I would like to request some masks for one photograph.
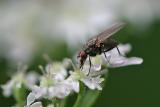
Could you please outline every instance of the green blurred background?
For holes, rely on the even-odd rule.
[[[128,24],[123,30],[116,34],[119,41],[123,43],[130,43],[133,47],[132,51],[127,56],[138,56],[143,58],[144,62],[142,65],[111,69],[104,88],[94,107],[160,107],[160,84],[159,86],[160,78],[160,67],[159,69],[160,53],[159,49],[160,43],[160,29],[159,6],[157,0],[143,0],[131,2],[131,0],[128,1],[120,0],[121,2],[106,0],[99,2],[86,1],[82,0],[82,3],[76,1],[70,0],[67,2],[62,0],[58,1],[54,0],[52,2],[48,0],[44,1],[43,0],[37,1],[22,1],[14,0],[12,1],[8,0],[6,1],[2,0],[0,6],[0,45],[1,52],[0,53],[0,84],[4,84],[10,77],[8,72],[14,73],[19,61],[29,65],[29,69],[37,70],[39,65],[45,65],[46,63],[43,58],[43,54],[48,54],[52,59],[61,61],[66,57],[72,58],[86,40],[88,38],[115,22],[122,20]],[[0,107],[11,107],[15,102],[13,98],[14,97],[6,98],[2,95],[2,91],[0,88]],[[84,8],[80,8],[83,4]],[[135,5],[133,9],[131,5]],[[93,22],[88,19],[93,19]]]

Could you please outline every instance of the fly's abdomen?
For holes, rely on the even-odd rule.
[[[103,46],[102,51],[106,52],[111,50],[117,46],[118,44],[118,42],[117,41],[113,39],[109,39],[108,41],[104,43],[104,48]]]

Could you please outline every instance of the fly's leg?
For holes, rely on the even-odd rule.
[[[83,69],[83,65],[81,65],[80,68],[81,72]]]
[[[83,68],[85,61],[81,63],[80,68],[81,72],[83,69]]]
[[[87,56],[80,59],[80,67],[79,67],[82,72],[83,68],[83,67],[87,57],[89,56],[87,54]]]
[[[80,67],[79,67],[82,72],[83,68],[84,63],[81,59],[80,61]]]
[[[110,63],[107,57],[105,52],[104,51],[104,55],[108,63],[109,65]]]
[[[88,76],[90,72],[91,68],[92,65],[90,55],[89,57],[89,71],[87,75]]]
[[[118,47],[119,46],[116,46],[117,52],[118,50],[119,55],[123,56],[120,51]]]

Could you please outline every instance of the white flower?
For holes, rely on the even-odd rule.
[[[36,100],[35,94],[34,93],[30,93],[27,97],[27,105],[24,107],[43,107],[41,102],[39,101],[35,102]],[[50,104],[46,107],[54,107],[54,106]]]
[[[123,45],[121,44],[117,46],[120,51],[121,55],[119,54],[117,49],[115,48],[110,51],[106,52],[107,60],[104,55],[98,55],[95,57],[91,57],[91,66],[89,63],[89,58],[87,58],[83,67],[82,71],[74,71],[78,73],[76,74],[79,75],[79,80],[83,82],[87,87],[93,90],[95,89],[102,90],[102,88],[100,84],[104,81],[104,78],[101,78],[102,75],[108,72],[107,67],[119,67],[131,65],[141,64],[143,62],[143,58],[133,57],[128,58],[124,56],[131,50],[131,45],[129,44],[127,44]],[[104,71],[102,66],[106,67]],[[89,69],[91,67],[90,71],[89,73]]]
[[[41,102],[35,102],[35,103],[29,106],[30,107],[43,107]]]
[[[11,80],[10,80],[6,83],[7,84],[1,85],[2,90],[3,88],[3,92],[4,96],[8,97],[12,95],[13,89],[14,87],[19,88],[23,87],[21,86],[24,85],[29,89],[31,89],[36,83],[38,79],[38,74],[32,72],[26,73],[25,70],[19,70],[16,74],[12,76]]]
[[[24,78],[26,81],[25,80],[25,85],[30,89],[37,83],[39,79],[39,75],[33,71],[28,73],[27,73]]]
[[[32,89],[32,93],[34,93],[36,99],[43,98],[51,99],[54,98],[58,98],[62,99],[69,95],[70,93],[75,92],[79,92],[79,82],[77,81],[72,80],[69,78],[65,80],[52,85],[47,87],[48,86],[36,86]]]
[[[104,81],[104,78],[101,78],[100,75],[96,77],[91,77],[89,76],[80,80],[88,87],[93,90],[98,89],[98,90],[102,90],[102,88],[100,84]]]
[[[57,98],[62,99],[69,95],[70,93],[76,91],[74,92],[78,92],[79,90],[79,82],[76,82],[65,80],[64,81],[56,84],[52,86],[47,87],[35,86],[32,90],[32,92],[28,95],[27,102],[28,102],[27,105],[32,103],[33,102],[37,99],[46,98],[46,99],[50,99]],[[32,96],[32,97],[29,96],[33,95]]]
[[[98,55],[95,57],[91,57],[91,63],[92,61],[91,70],[93,72],[97,70],[98,71],[100,71],[102,65],[104,65],[108,67],[114,68],[115,67],[121,67],[130,65],[134,65],[141,64],[143,61],[143,59],[138,57],[131,57],[127,58],[126,55],[128,53],[131,51],[131,45],[129,44],[124,44],[126,45],[120,44],[118,46],[119,52],[120,50],[121,55],[119,54],[117,49],[115,48],[110,51],[109,51],[105,53],[107,57],[107,60],[103,54],[102,55]],[[87,59],[85,63],[85,66],[84,67],[86,72],[88,68],[89,70],[90,65],[89,64],[89,60]]]
[[[78,93],[79,91],[79,81],[71,76],[65,80],[64,83],[65,84],[69,86],[72,90],[74,92]]]
[[[130,58],[124,57],[131,49],[131,46],[128,44],[124,45],[120,45],[118,46],[120,51],[122,55],[119,55],[119,54],[116,49],[114,49],[106,53],[108,59],[108,63],[105,58],[106,57],[102,57],[102,55],[96,55],[98,56],[92,58],[92,63],[91,68],[89,73],[89,70],[90,66],[88,58],[86,61],[83,67],[83,70],[81,70],[75,66],[71,60],[65,60],[65,62],[61,63],[52,63],[47,65],[45,69],[45,73],[41,78],[40,82],[40,86],[35,86],[32,88],[32,92],[28,95],[27,101],[27,105],[30,104],[31,104],[37,99],[45,98],[46,99],[50,99],[57,98],[62,99],[74,92],[76,92],[78,93],[80,88],[79,83],[80,81],[84,83],[89,89],[93,90],[97,89],[98,90],[102,90],[102,89],[101,85],[104,80],[104,77],[103,79],[102,75],[107,73],[108,72],[107,67],[117,67],[131,65],[137,64],[141,64],[143,60],[141,58],[133,57]],[[73,68],[73,71],[67,72],[67,69],[66,71],[65,67],[69,67],[69,64],[70,62]]]
[[[48,74],[52,75],[55,80],[57,81],[61,81],[65,79],[67,75],[67,72],[65,68],[64,69],[64,65],[63,67],[62,64],[58,62],[56,62],[54,63],[49,64],[45,67],[47,68],[45,69]]]
[[[95,69],[91,69],[90,73],[88,75],[89,70],[84,68],[87,68],[85,66],[87,65],[84,65],[84,67],[83,71],[78,70],[78,69],[71,73],[71,78],[75,79],[76,80],[82,81],[89,89],[93,90],[98,89],[98,90],[102,90],[102,88],[100,84],[104,81],[104,78],[101,78],[101,75],[105,73],[106,73],[106,72]]]
[[[4,86],[3,84],[1,87],[3,90],[3,95],[7,97],[9,97],[12,93],[12,89],[14,85],[14,81],[12,80],[8,81]]]
[[[46,66],[45,73],[41,78],[40,82],[40,86],[36,86],[32,87],[32,92],[28,95],[27,102],[28,102],[27,105],[30,104],[36,100],[37,99],[45,98],[46,99],[50,99],[57,98],[62,99],[64,98],[73,92],[79,92],[79,84],[78,80],[76,80],[70,76],[67,77],[67,75],[69,75],[65,69],[62,63],[52,63],[54,64],[49,64]],[[31,96],[33,97],[30,97]]]
[[[34,93],[30,93],[27,97],[27,106],[33,105],[31,104],[35,102],[34,101],[36,100],[36,98]]]
[[[103,59],[105,59],[106,64],[107,62],[108,67],[120,67],[124,66],[133,65],[141,64],[143,61],[143,59],[138,57],[132,57],[128,58],[124,56],[131,50],[131,45],[127,44],[123,45],[121,44],[119,45],[118,46],[118,47],[120,51],[120,52],[122,55],[119,54],[117,49],[115,48],[112,50],[108,52],[106,52],[107,60],[103,55]]]

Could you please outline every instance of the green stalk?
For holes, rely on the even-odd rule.
[[[61,101],[60,102],[59,107],[66,107],[67,99],[67,97]]]
[[[16,85],[13,89],[13,95],[18,105],[18,106],[23,107],[25,104],[26,91],[26,87],[25,89],[24,85],[20,86],[22,87],[16,87]]]
[[[52,103],[54,107],[59,107],[59,101],[55,98],[53,98]]]
[[[74,105],[72,106],[75,107],[80,107],[81,105],[81,103],[84,97],[85,93],[85,87],[80,81],[80,91],[78,95],[77,99]]]
[[[86,94],[85,95],[85,96],[81,102],[81,106],[79,107],[92,107],[93,106],[100,95],[101,91],[97,90],[88,90]]]
[[[96,101],[101,94],[102,91],[96,90],[87,90],[85,94],[85,96],[81,102],[81,106],[79,107],[92,107],[96,102]],[[103,84],[103,88],[106,83],[106,80],[105,80]],[[105,74],[105,78],[107,79],[107,76],[109,75]]]

